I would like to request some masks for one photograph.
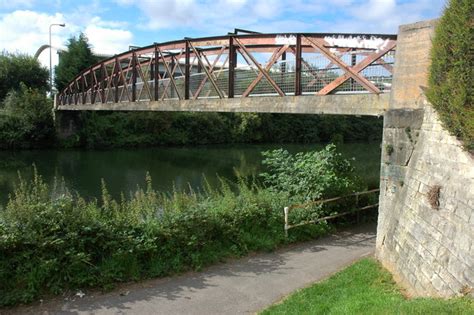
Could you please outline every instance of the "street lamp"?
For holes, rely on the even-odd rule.
[[[63,23],[58,24],[54,23],[49,25],[49,39],[50,61],[50,95],[52,98],[53,94],[53,80],[52,63],[52,55],[51,36],[51,30],[52,26],[56,26],[65,27],[65,24]]]

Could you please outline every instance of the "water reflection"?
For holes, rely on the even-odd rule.
[[[267,145],[230,145],[136,149],[122,149],[102,151],[69,150],[7,151],[0,151],[0,203],[4,204],[18,179],[18,170],[26,178],[30,178],[33,163],[47,182],[52,183],[54,177],[63,177],[67,186],[87,197],[100,197],[100,184],[102,177],[106,182],[110,193],[117,198],[122,191],[127,194],[139,185],[144,186],[146,171],[152,176],[154,188],[163,191],[171,191],[174,187],[178,190],[186,189],[189,185],[194,189],[200,189],[203,184],[203,174],[212,187],[218,184],[218,176],[235,181],[235,172],[244,176],[256,175],[262,170],[261,159],[261,151],[283,147],[291,152],[305,151],[323,148],[321,144],[294,145],[290,144],[269,144]],[[379,144],[359,144],[343,144],[338,148],[347,157],[356,157],[355,165],[361,175],[375,186],[379,176],[380,150]]]

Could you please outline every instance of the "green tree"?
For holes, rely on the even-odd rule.
[[[436,29],[432,51],[432,61],[429,80],[429,87],[427,95],[429,100],[437,111],[446,128],[454,135],[463,141],[468,150],[474,150],[474,109],[472,101],[473,91],[474,54],[472,49],[474,42],[474,2],[470,0],[450,0]]]
[[[71,80],[75,78],[82,70],[98,62],[99,58],[92,53],[91,47],[86,36],[82,33],[77,37],[73,36],[68,40],[67,51],[61,52],[59,54],[59,62],[55,69],[55,85],[58,91],[63,90]]]
[[[52,101],[46,95],[44,91],[36,89],[32,89],[21,83],[18,91],[11,91],[3,101],[4,112],[0,117],[0,149],[5,148],[28,148],[49,146],[54,143],[54,124],[52,114]]]
[[[6,52],[2,52],[0,55],[0,101],[4,99],[8,92],[12,90],[20,91],[20,84],[23,83],[27,86],[34,89],[46,90],[48,87],[48,70],[40,65],[38,61],[32,57],[24,54],[15,54]]]

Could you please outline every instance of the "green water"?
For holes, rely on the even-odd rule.
[[[7,152],[9,151],[0,151],[0,204],[5,204],[18,178],[18,170],[26,178],[31,177],[32,165],[35,164],[39,172],[47,182],[52,183],[54,177],[64,178],[67,187],[87,198],[100,197],[100,179],[104,179],[111,194],[117,197],[122,191],[127,195],[139,185],[144,186],[146,171],[152,176],[154,188],[166,192],[172,191],[173,186],[179,190],[186,189],[190,184],[195,190],[203,186],[203,174],[211,185],[218,185],[218,176],[235,181],[236,172],[245,176],[257,175],[262,169],[260,152],[265,150],[283,148],[293,153],[323,148],[323,144],[307,144],[303,145],[285,144],[269,144],[267,145],[224,145],[137,149],[119,149],[103,151],[69,150],[40,150]],[[346,158],[354,158],[353,162],[358,173],[373,187],[378,186],[380,161],[380,144],[354,143],[337,146]]]

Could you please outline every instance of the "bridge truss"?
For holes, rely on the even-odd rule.
[[[396,44],[396,35],[328,34],[230,34],[225,36],[189,39],[156,44],[131,50],[102,61],[81,72],[57,97],[57,105],[64,105],[176,100],[188,100],[206,98],[227,98],[260,96],[321,95],[347,93],[382,93],[390,91]]]

